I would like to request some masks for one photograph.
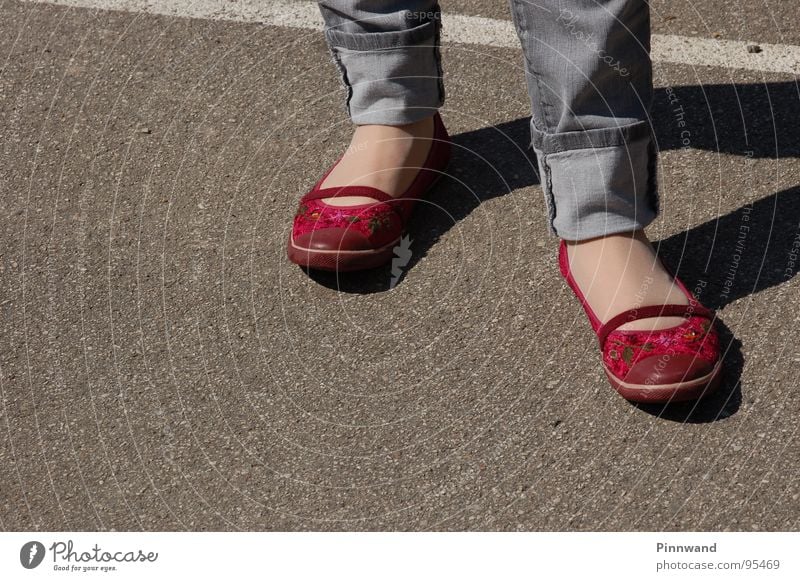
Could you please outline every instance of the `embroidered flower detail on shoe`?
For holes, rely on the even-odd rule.
[[[318,200],[311,200],[300,204],[294,220],[292,235],[295,239],[308,232],[328,228],[344,228],[357,231],[379,246],[390,242],[398,238],[402,232],[402,223],[398,215],[388,203],[377,203],[364,207],[330,206]]]
[[[669,329],[650,331],[614,331],[608,335],[603,350],[603,359],[606,366],[617,378],[624,379],[631,367],[644,358],[667,354],[671,355],[682,354],[689,355],[703,359],[713,364],[716,360],[719,347],[719,336],[708,318],[695,316],[688,318],[683,324]]]

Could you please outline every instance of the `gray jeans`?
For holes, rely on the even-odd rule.
[[[527,85],[532,107],[531,132],[553,233],[564,239],[581,240],[643,228],[655,219],[658,209],[656,169],[657,153],[652,139],[648,114],[652,95],[649,12],[647,0],[510,0],[513,18],[523,51]],[[441,14],[436,0],[330,0],[319,2],[326,25],[326,38],[347,90],[347,107],[354,124],[408,124],[431,115],[445,102],[439,46]]]

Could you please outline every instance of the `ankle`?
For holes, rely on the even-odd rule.
[[[365,125],[357,126],[347,150],[320,187],[325,188],[341,186],[368,186],[376,188],[392,196],[401,195],[410,186],[419,170],[424,164],[431,147],[435,129],[433,116],[414,123],[400,126],[376,125]],[[370,199],[358,196],[344,196],[326,200],[330,205],[343,206],[369,203]]]
[[[429,117],[410,124],[400,125],[360,125],[356,126],[348,151],[354,146],[361,144],[372,144],[390,141],[391,140],[403,140],[423,138],[428,138],[432,137],[434,128],[433,117]]]
[[[619,249],[628,249],[632,243],[638,243],[652,248],[652,244],[643,229],[639,229],[579,240],[575,240],[563,239],[569,251],[576,251],[582,248],[595,247],[601,246],[606,247],[610,250]]]
[[[672,275],[667,272],[643,230],[637,230],[580,241],[565,241],[570,270],[575,280],[595,314],[603,322],[624,311],[641,307],[668,304],[688,304],[687,297],[676,285]],[[681,319],[673,317],[654,317],[623,325],[619,330],[652,330],[666,328],[680,324]]]

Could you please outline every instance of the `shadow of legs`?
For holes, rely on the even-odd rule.
[[[690,423],[707,423],[727,418],[736,413],[739,409],[742,399],[740,379],[744,362],[741,350],[741,344],[726,325],[717,319],[716,323],[719,334],[721,350],[723,357],[723,373],[721,383],[717,390],[708,396],[698,401],[680,402],[665,404],[631,404],[645,412],[670,421]]]

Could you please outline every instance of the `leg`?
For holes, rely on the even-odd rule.
[[[339,271],[358,270],[380,266],[391,260],[395,248],[404,241],[403,234],[415,202],[431,188],[446,165],[450,155],[450,139],[436,111],[444,99],[439,54],[440,10],[435,0],[329,0],[319,3],[326,24],[325,36],[347,92],[346,103],[348,112],[356,128],[349,147],[333,168],[300,199],[287,247],[289,259],[302,267]]]
[[[512,0],[512,11],[525,56],[526,76],[532,108],[532,135],[549,207],[551,228],[563,239],[580,240],[641,229],[656,217],[655,151],[650,140],[648,110],[652,94],[651,68],[649,58],[649,15],[645,0],[570,0],[564,3],[545,0]]]
[[[511,0],[515,21],[524,51],[527,80],[532,103],[532,136],[549,207],[552,230],[566,242],[560,257],[561,268],[577,295],[583,294],[593,329],[597,332],[609,381],[623,396],[636,401],[664,401],[696,398],[719,381],[718,338],[711,325],[712,314],[690,297],[665,270],[642,230],[657,216],[656,153],[650,131],[648,112],[653,89],[649,51],[649,7],[645,0]],[[668,304],[671,316],[659,316]]]
[[[548,205],[551,229],[569,243],[569,254],[574,276],[602,321],[637,304],[686,303],[686,299],[660,265],[642,229],[653,221],[657,214],[656,150],[650,134],[649,109],[653,91],[650,58],[649,6],[645,0],[571,0],[559,3],[546,0],[512,0],[512,11],[525,56],[525,68],[532,108],[532,140]],[[662,317],[631,323],[629,328],[665,328],[681,322],[676,318]]]
[[[439,53],[440,10],[435,0],[334,0],[319,3],[326,25],[326,39],[347,91],[346,104],[348,113],[357,127],[344,157],[325,179],[324,187],[359,185],[375,187],[394,196],[401,194],[415,177],[428,152],[433,131],[432,117],[444,99]],[[341,206],[368,203],[368,199],[356,196],[345,196],[326,200],[329,204]]]
[[[338,66],[347,90],[347,109],[354,123],[358,125],[388,125],[393,126],[410,124],[433,115],[443,102],[444,97],[438,49],[439,41],[440,11],[436,0],[328,0],[318,2],[325,22],[325,36],[334,59]]]

